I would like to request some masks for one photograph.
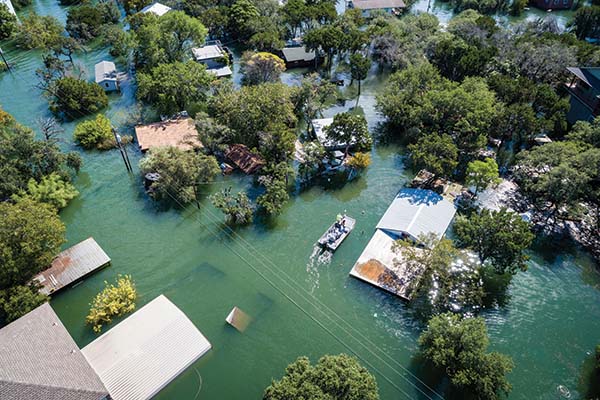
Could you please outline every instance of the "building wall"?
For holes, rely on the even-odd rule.
[[[106,80],[102,82],[101,81],[100,85],[106,92],[115,91],[119,90],[118,84],[116,81],[110,80]]]
[[[570,124],[573,124],[578,121],[591,121],[595,118],[590,108],[575,96],[571,94],[570,99],[570,109],[567,115],[567,119]]]

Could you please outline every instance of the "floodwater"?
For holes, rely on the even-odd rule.
[[[156,399],[258,399],[272,378],[280,377],[286,365],[304,354],[314,360],[327,353],[354,352],[376,374],[382,399],[440,399],[426,385],[441,391],[415,358],[418,336],[423,327],[403,301],[348,276],[348,272],[368,241],[376,223],[400,187],[414,174],[404,167],[404,149],[394,145],[378,145],[372,152],[373,164],[362,177],[341,187],[315,187],[297,192],[276,221],[260,221],[231,233],[223,226],[223,216],[204,199],[199,210],[194,205],[184,210],[162,210],[145,196],[138,175],[128,176],[118,151],[82,153],[86,165],[75,183],[81,195],[60,213],[67,227],[67,247],[92,235],[112,259],[112,265],[53,298],[51,304],[78,344],[83,347],[96,337],[84,322],[92,297],[103,287],[103,282],[122,274],[131,274],[139,290],[139,307],[162,293],[179,306],[212,343],[213,349],[160,393]],[[491,338],[491,349],[511,355],[516,365],[509,379],[514,387],[510,399],[561,399],[560,386],[569,390],[572,399],[581,399],[589,388],[578,380],[583,364],[589,364],[590,353],[600,340],[600,279],[590,258],[571,247],[553,245],[534,249],[528,271],[515,276],[502,305],[484,312]],[[14,73],[0,73],[0,105],[22,123],[35,128],[35,119],[47,114],[47,104],[35,87],[34,70],[40,66],[39,52],[21,52],[4,43],[8,59],[16,64]],[[345,211],[357,219],[357,227],[334,255],[318,253],[313,245],[339,212]],[[108,116],[120,127],[139,114],[131,85],[126,85],[122,95],[111,95]],[[375,94],[385,83],[385,78],[372,75],[364,82],[360,105],[373,129],[380,119],[374,108]],[[243,335],[226,324],[224,319],[234,305],[251,315],[253,321]],[[235,174],[219,180],[206,190],[206,194],[224,187],[249,188],[252,180]],[[33,7],[40,13],[64,17],[65,11],[52,0],[38,0]],[[91,73],[96,62],[110,58],[104,50],[91,50],[79,59]],[[64,124],[64,149],[74,150],[71,137],[74,123]],[[136,166],[140,155],[132,145],[128,151]],[[285,75],[285,83],[299,80],[296,71]],[[339,106],[326,111],[327,117],[344,108]]]

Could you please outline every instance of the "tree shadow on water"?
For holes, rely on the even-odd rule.
[[[580,370],[580,375],[578,383],[578,390],[585,399],[596,400],[600,399],[600,368],[597,368],[599,362],[594,353],[585,358]]]

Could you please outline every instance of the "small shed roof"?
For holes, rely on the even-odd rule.
[[[141,152],[144,152],[151,148],[172,146],[185,150],[202,147],[195,127],[194,120],[190,118],[178,119],[159,122],[146,125],[140,125],[135,127],[135,131]]]
[[[82,353],[105,384],[113,400],[146,400],[151,398],[204,354],[211,349],[211,344],[187,317],[184,313],[163,295],[160,295],[91,343],[82,349]]]
[[[247,174],[253,174],[266,164],[264,160],[259,156],[251,152],[248,147],[242,144],[234,144],[229,147],[224,155],[239,168]]]
[[[95,82],[100,83],[107,80],[116,81],[117,79],[117,72],[116,67],[114,63],[109,61],[101,61],[95,65]]]
[[[398,234],[405,233],[409,235],[414,239],[418,239],[420,235],[427,234],[433,232],[439,239],[443,236],[452,220],[456,212],[456,208],[453,203],[447,200],[440,195],[430,190],[421,189],[405,188],[399,192],[377,225],[377,228]]]
[[[223,67],[207,69],[207,72],[212,73],[218,77],[218,78],[223,77],[231,76],[233,73],[230,67],[228,66],[223,66]]]
[[[42,285],[40,292],[48,295],[65,287],[75,282],[98,269],[107,265],[111,260],[109,257],[93,238],[91,237],[61,252],[52,262],[51,267],[43,271],[33,278]]]
[[[222,48],[218,45],[208,45],[198,48],[192,48],[191,50],[194,57],[196,61],[201,61],[208,60],[216,58],[223,57],[225,54]]]
[[[167,13],[172,10],[171,8],[158,2],[155,2],[143,8],[140,12],[143,13],[152,13],[160,17],[161,16]]]
[[[405,8],[406,6],[403,0],[352,0],[353,7],[358,9],[365,10],[382,9],[401,8]]]
[[[108,391],[86,360],[62,323],[49,304],[45,303],[17,320],[0,329],[0,399],[5,400],[98,400],[107,398]]]
[[[293,47],[286,47],[282,49],[283,56],[286,62],[309,61],[314,61],[316,54],[314,51],[309,51],[303,46],[295,46]]]
[[[590,86],[597,89],[600,89],[600,67],[568,67],[567,70],[575,75]]]

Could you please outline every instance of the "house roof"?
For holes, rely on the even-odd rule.
[[[248,147],[242,144],[234,144],[229,147],[224,155],[233,162],[240,169],[247,174],[252,174],[265,165],[265,161],[259,156],[251,152]]]
[[[160,17],[161,16],[167,13],[172,10],[171,8],[158,2],[155,2],[143,8],[140,12],[143,13],[152,13]]]
[[[451,222],[456,212],[456,208],[453,203],[445,199],[440,195],[430,190],[406,188],[399,192],[377,225],[377,228],[390,232],[398,234],[403,233],[409,234],[413,239],[417,239],[422,235],[432,232],[439,238],[443,236]]]
[[[194,57],[196,61],[200,61],[212,59],[225,56],[225,53],[219,45],[208,45],[198,48],[192,48],[191,50]]]
[[[353,7],[358,9],[365,10],[378,9],[401,8],[405,8],[406,6],[403,0],[352,0]]]
[[[159,122],[146,125],[140,125],[135,127],[135,131],[141,152],[144,152],[151,148],[173,146],[185,150],[202,147],[202,144],[198,138],[197,133],[193,119],[189,118],[178,119]]]
[[[207,69],[207,72],[212,73],[218,77],[218,78],[222,77],[231,76],[233,72],[229,66],[223,66],[223,67]]]
[[[113,400],[143,400],[150,399],[194,362],[211,349],[211,344],[187,317],[184,313],[163,295],[160,295],[81,350],[83,354],[105,384]]]
[[[45,303],[22,317],[6,326],[0,330],[0,397],[4,400],[97,400],[104,399],[109,393],[86,360],[62,323],[49,304]]]
[[[95,64],[95,82],[100,83],[107,80],[116,81],[117,79],[117,74],[116,67],[114,63],[109,61],[103,61]]]
[[[305,61],[311,61],[315,59],[315,51],[307,51],[304,46],[295,46],[293,47],[286,47],[282,49],[283,56],[286,62]]]
[[[34,279],[38,281],[42,286],[40,292],[48,295],[63,288],[80,279],[92,272],[106,265],[111,261],[109,257],[93,238],[91,237],[61,252],[52,262],[51,267],[38,274]]]
[[[597,89],[600,89],[600,68],[596,67],[569,67],[566,69],[575,75],[590,86]]]
[[[16,13],[12,4],[11,0],[0,0],[0,4],[5,4],[7,7],[10,13],[11,13],[16,16]]]

